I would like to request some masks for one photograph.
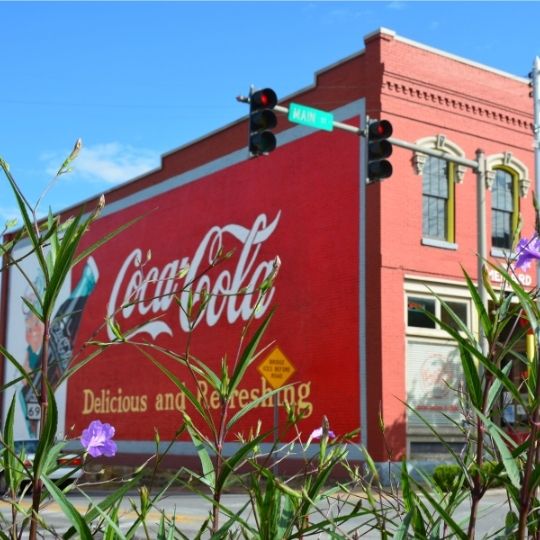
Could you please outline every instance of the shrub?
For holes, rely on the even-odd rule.
[[[462,471],[460,466],[455,464],[443,464],[436,467],[433,472],[433,479],[436,485],[444,492],[449,492],[456,489]]]

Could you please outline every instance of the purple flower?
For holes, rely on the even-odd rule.
[[[516,269],[526,270],[530,267],[533,260],[540,260],[540,238],[535,234],[529,239],[521,239],[518,244],[516,250],[516,256],[515,265]]]
[[[103,423],[99,420],[95,420],[90,423],[87,429],[84,429],[81,436],[81,443],[92,457],[98,457],[102,456],[109,457],[113,457],[116,453],[117,447],[116,443],[112,440],[115,434],[115,428],[108,423]]]
[[[323,428],[319,427],[312,432],[309,438],[309,441],[314,440],[318,440],[322,438],[323,434]],[[329,430],[328,432],[328,436],[331,440],[332,439],[336,437],[335,433],[333,431]]]

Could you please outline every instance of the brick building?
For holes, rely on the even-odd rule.
[[[233,292],[262,283],[277,255],[283,263],[277,282],[256,316],[260,322],[274,304],[277,309],[266,335],[273,345],[263,353],[235,397],[236,411],[273,386],[264,374],[264,365],[279,361],[289,370],[281,382],[294,383],[279,399],[295,403],[307,413],[301,429],[305,436],[327,415],[335,432],[344,433],[360,426],[360,437],[376,460],[397,459],[407,454],[414,459],[432,455],[440,449],[424,424],[403,405],[407,400],[457,444],[461,439],[441,412],[460,420],[457,399],[448,386],[460,384],[459,361],[448,337],[416,309],[419,305],[444,317],[439,301],[431,291],[445,299],[475,331],[475,315],[464,284],[462,266],[474,280],[477,275],[477,177],[472,169],[397,146],[392,154],[393,176],[384,182],[367,185],[361,202],[361,138],[345,131],[323,132],[291,124],[282,116],[277,127],[278,147],[268,156],[249,160],[246,144],[246,118],[163,156],[160,168],[108,192],[104,214],[88,233],[87,244],[130,219],[145,214],[145,218],[94,255],[100,276],[84,308],[75,349],[110,315],[124,328],[143,325],[140,337],[168,348],[185,349],[189,326],[176,303],[161,296],[176,292],[181,309],[185,299],[175,273],[186,264],[201,269],[218,245],[236,250],[230,261],[208,273],[202,286],[216,294]],[[390,120],[397,138],[473,161],[480,148],[487,158],[486,221],[487,254],[492,261],[503,263],[510,250],[512,230],[521,214],[524,235],[533,231],[532,184],[533,178],[532,107],[527,80],[418,44],[383,28],[365,37],[365,50],[316,73],[314,84],[279,102],[285,106],[292,101],[333,112],[336,120],[354,125],[364,124],[365,116]],[[131,348],[112,348],[87,365],[57,395],[65,407],[65,426],[75,426],[75,434],[96,416],[116,426],[121,454],[151,453],[155,426],[163,441],[170,439],[181,421],[180,410],[189,409],[177,388]],[[189,342],[195,355],[217,365],[226,350],[233,359],[241,330],[255,304],[254,294],[211,303]],[[24,352],[18,301],[22,293],[14,274],[4,285],[7,346]],[[250,421],[259,416],[270,426],[273,416],[271,399],[260,403]],[[194,453],[189,439],[184,438],[170,450],[174,456]],[[217,401],[210,389],[193,389],[217,411]],[[365,333],[361,324],[362,278],[365,282]],[[535,285],[534,273],[519,275],[525,285]],[[20,437],[24,439],[24,412],[19,412]],[[362,276],[361,255],[365,249],[366,270]],[[75,269],[72,284],[81,279],[81,269]],[[148,249],[153,259],[142,263]],[[379,417],[384,421],[385,435],[381,433]],[[132,294],[137,304],[125,305]],[[368,236],[362,244],[362,224]],[[5,378],[13,376],[5,366]]]

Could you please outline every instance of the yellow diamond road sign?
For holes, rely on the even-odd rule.
[[[274,390],[284,385],[288,379],[292,376],[295,371],[293,364],[292,364],[277,346],[261,363],[258,367],[258,370],[261,374],[272,387]]]

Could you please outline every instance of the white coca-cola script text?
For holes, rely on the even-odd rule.
[[[265,214],[260,214],[249,228],[236,224],[211,227],[200,243],[192,257],[186,256],[172,260],[161,267],[150,265],[148,261],[143,264],[145,249],[136,248],[127,256],[121,266],[111,291],[107,309],[108,317],[117,321],[123,330],[129,327],[129,319],[134,313],[149,319],[129,335],[147,333],[154,339],[162,333],[173,335],[173,330],[167,322],[156,317],[166,312],[174,305],[178,308],[179,327],[186,332],[190,330],[190,322],[186,314],[191,293],[193,305],[199,301],[203,290],[209,296],[206,307],[201,313],[195,324],[205,321],[208,326],[215,326],[224,316],[229,324],[248,319],[256,306],[255,317],[260,318],[267,310],[275,293],[274,286],[261,298],[256,289],[271,273],[274,267],[275,254],[271,259],[257,260],[262,246],[277,228],[281,213],[279,212],[270,224]],[[223,269],[216,275],[204,274],[197,278],[216,258],[221,251],[235,249],[233,259],[236,264],[234,269]],[[183,268],[190,268],[180,280],[179,275]],[[238,294],[240,291],[254,291],[254,294]],[[109,329],[109,339],[115,338],[113,332]],[[239,248],[231,238],[242,244]],[[176,296],[180,306],[174,300]]]

